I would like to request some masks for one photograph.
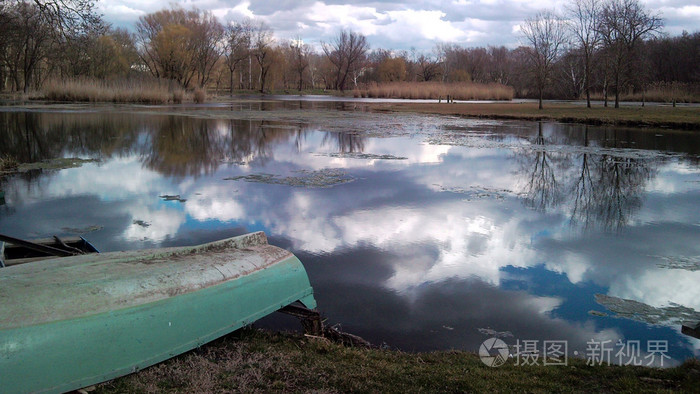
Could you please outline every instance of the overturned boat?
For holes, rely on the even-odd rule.
[[[300,261],[290,252],[268,244],[264,233],[258,232],[198,246],[80,255],[26,263],[0,269],[0,365],[2,392],[62,392],[77,389],[133,372],[185,352],[224,335],[280,309],[296,308],[297,313],[314,309],[316,304],[306,271]]]

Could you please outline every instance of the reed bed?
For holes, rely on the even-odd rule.
[[[201,88],[195,88],[193,94],[193,101],[196,103],[204,103],[206,100],[207,95],[205,90]]]
[[[700,86],[680,83],[656,83],[647,87],[644,92],[628,93],[620,93],[620,101],[628,101],[639,102],[643,101],[669,103],[675,102],[680,103],[700,103]],[[603,100],[603,95],[599,92],[592,95],[593,99]],[[610,101],[614,100],[614,94],[609,94],[608,99]]]
[[[446,99],[448,95],[455,100],[512,100],[514,96],[514,92],[513,88],[505,85],[494,83],[487,84],[475,83],[452,83],[430,82],[392,82],[394,83],[374,84],[370,85],[363,89],[358,89],[353,92],[355,97],[372,98],[424,99]]]
[[[51,81],[45,84],[42,90],[42,98],[54,101],[87,102],[141,103],[154,104],[159,104],[171,102],[181,102],[185,94],[182,88],[169,88],[166,84],[155,81],[104,81],[84,79],[73,79],[61,81]]]

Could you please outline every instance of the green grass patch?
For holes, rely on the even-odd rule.
[[[600,366],[587,366],[585,360],[569,360],[569,366],[515,366],[511,361],[498,368],[485,366],[475,354],[459,351],[445,351],[426,353],[408,353],[397,351],[345,347],[327,340],[310,338],[294,334],[279,333],[250,329],[243,329],[200,348],[134,374],[99,385],[96,393],[153,392],[165,390],[173,392],[218,392],[233,390],[240,392],[265,391],[304,392],[310,391],[331,392],[520,392],[600,392],[619,391],[636,392],[677,391],[697,391],[700,378],[700,362],[691,359],[677,368],[659,369],[642,367]]]

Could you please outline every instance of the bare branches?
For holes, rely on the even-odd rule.
[[[223,27],[210,12],[203,12],[196,9],[186,10],[179,8],[160,11],[140,17],[136,25],[136,36],[140,48],[139,55],[150,71],[155,77],[175,80],[185,87],[189,86],[195,76],[198,76],[198,83],[202,88],[208,81],[214,66],[220,55],[220,42],[224,33]]]
[[[364,35],[346,30],[342,30],[330,44],[324,43],[322,45],[323,50],[327,57],[334,67],[336,76],[335,79],[335,88],[342,91],[346,86],[346,81],[349,74],[354,71],[358,71],[360,65],[364,60],[369,49],[369,45]]]
[[[602,37],[600,33],[600,24],[602,5],[601,0],[574,0],[574,2],[567,7],[567,13],[569,17],[569,28],[582,51],[584,59],[584,87],[587,103],[587,108],[591,107],[590,93],[591,77],[591,61],[594,53],[602,41]]]
[[[230,80],[230,95],[234,93],[234,74],[240,63],[250,56],[251,39],[252,29],[252,23],[249,19],[244,21],[231,24],[227,26],[224,35],[224,53],[226,66],[229,72]]]
[[[610,0],[602,7],[598,31],[601,36],[611,60],[615,93],[615,108],[619,108],[620,91],[626,86],[631,76],[631,66],[635,51],[642,40],[653,35],[660,30],[663,25],[662,19],[656,15],[651,15],[645,11],[638,0]]]
[[[260,93],[265,92],[265,84],[270,70],[274,62],[274,50],[273,46],[274,42],[273,31],[263,22],[259,22],[258,24],[254,25],[251,33],[252,43],[252,52],[260,68],[259,83],[260,81]]]
[[[551,71],[553,64],[559,55],[566,40],[564,25],[564,21],[552,12],[545,11],[537,14],[534,18],[528,18],[521,26],[521,31],[531,47],[528,53],[534,73],[539,94],[539,108],[542,109],[543,92]]]
[[[45,20],[51,25],[57,27],[61,33],[66,34],[82,29],[101,24],[101,16],[95,12],[95,1],[91,0],[33,0],[33,2],[38,8]]]

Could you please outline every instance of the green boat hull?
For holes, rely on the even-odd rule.
[[[287,305],[300,301],[308,308],[316,307],[308,277],[300,261],[290,253],[275,250],[274,261],[259,269],[231,274],[231,278],[198,288],[185,288],[182,292],[155,300],[149,295],[146,302],[135,303],[121,300],[91,309],[98,312],[78,315],[72,311],[85,309],[65,306],[72,299],[56,299],[53,305],[44,305],[44,309],[58,308],[71,317],[64,319],[51,314],[51,319],[35,324],[24,324],[13,321],[11,316],[0,314],[0,339],[0,392],[60,392],[72,390],[104,381],[136,371],[192,349],[253,322]],[[58,268],[75,270],[77,275],[84,270],[95,270],[100,261],[93,258],[88,265],[93,268],[85,268],[85,264],[67,265]],[[0,306],[12,302],[26,302],[0,289]],[[0,269],[0,287],[12,279],[12,275],[5,277],[1,276],[15,267]],[[262,249],[247,251],[257,258],[273,247],[265,244]],[[199,252],[182,248],[168,251],[179,255]],[[122,309],[113,306],[121,303],[130,304]],[[161,271],[156,277],[158,282],[164,278]],[[163,259],[163,255],[151,252],[153,256]],[[218,269],[232,268],[219,264]],[[45,264],[47,261],[27,264]],[[36,319],[24,319],[34,323]]]

